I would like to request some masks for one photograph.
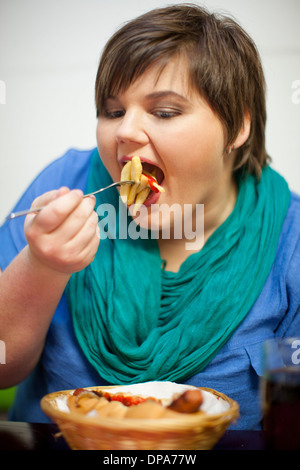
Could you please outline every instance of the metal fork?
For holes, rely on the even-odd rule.
[[[6,220],[9,220],[32,213],[37,213],[41,211],[45,206],[40,206],[42,207],[32,208],[16,212],[13,212],[6,217]],[[127,181],[121,181],[113,183],[103,188],[101,188],[91,193],[87,194],[84,195],[84,198],[97,194],[103,191],[122,184],[134,184],[134,181],[129,180]]]

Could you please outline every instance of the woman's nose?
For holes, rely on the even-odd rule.
[[[148,139],[145,127],[145,123],[143,117],[140,112],[132,112],[128,113],[126,112],[122,118],[116,132],[116,138],[118,142],[123,143],[130,142],[134,142],[139,144],[143,144],[147,143]]]

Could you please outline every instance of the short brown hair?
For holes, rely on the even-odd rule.
[[[177,54],[185,53],[189,61],[191,83],[207,101],[223,124],[227,141],[226,147],[231,145],[243,125],[245,111],[250,112],[251,124],[250,134],[247,140],[236,152],[235,169],[240,168],[248,173],[260,176],[261,168],[270,161],[265,148],[265,129],[266,117],[265,94],[265,80],[258,51],[253,41],[238,23],[232,18],[211,13],[197,5],[179,4],[152,10],[125,24],[115,33],[107,43],[102,54],[96,78],[95,95],[97,115],[101,114],[104,102],[108,96],[125,90],[151,65],[156,62],[166,65],[171,57]]]

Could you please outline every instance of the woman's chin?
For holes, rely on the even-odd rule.
[[[151,230],[151,238],[161,238],[162,233],[164,234],[164,238],[172,238],[171,234],[174,230],[174,226],[175,228],[178,224],[181,233],[182,221],[182,215],[180,207],[174,210],[174,205],[170,211],[167,205],[161,205],[157,204],[155,205],[147,206],[143,205],[134,213],[134,206],[130,207],[129,211],[135,223],[145,230]]]

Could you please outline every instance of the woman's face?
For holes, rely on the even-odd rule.
[[[124,164],[134,156],[139,155],[141,160],[159,168],[157,175],[158,181],[166,192],[154,194],[146,203],[149,209],[151,204],[178,204],[182,207],[186,204],[205,204],[205,214],[216,213],[225,207],[234,189],[231,156],[224,154],[225,138],[221,122],[203,98],[189,86],[187,62],[179,57],[170,61],[159,75],[159,65],[154,65],[149,69],[123,92],[108,98],[104,104],[102,115],[98,118],[97,133],[98,150],[102,160],[113,180],[118,181]]]

